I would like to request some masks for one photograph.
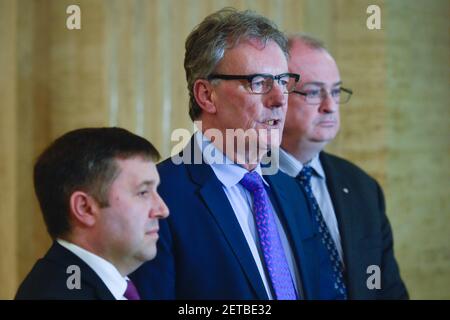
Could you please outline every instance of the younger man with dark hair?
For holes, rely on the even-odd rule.
[[[37,262],[19,288],[15,299],[139,299],[139,294],[127,276],[144,262],[153,259],[156,254],[156,243],[158,239],[158,220],[168,216],[168,209],[156,190],[159,183],[159,177],[154,162],[158,160],[159,154],[150,142],[123,129],[117,128],[87,128],[72,131],[55,140],[39,157],[34,168],[34,186],[48,231],[54,242],[45,256]]]

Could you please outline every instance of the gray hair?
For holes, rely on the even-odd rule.
[[[289,54],[287,47],[287,38],[271,20],[252,11],[238,11],[234,8],[226,7],[206,17],[188,36],[185,43],[185,54],[184,65],[190,98],[189,105],[189,114],[192,120],[196,120],[200,115],[202,111],[195,98],[193,91],[195,80],[207,78],[214,70],[224,55],[226,49],[230,49],[237,45],[241,40],[256,39],[261,41],[265,44],[270,40],[277,43],[288,59]]]

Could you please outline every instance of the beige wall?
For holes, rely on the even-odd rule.
[[[315,34],[326,42],[339,63],[344,84],[356,92],[350,103],[342,107],[343,127],[339,136],[328,149],[355,162],[377,178],[384,188],[389,216],[394,230],[396,252],[403,276],[413,298],[450,298],[450,203],[448,197],[450,174],[448,162],[450,152],[449,129],[449,2],[445,0],[420,1],[308,0],[269,0],[239,1],[215,0],[0,0],[0,244],[2,252],[0,262],[0,298],[12,298],[19,283],[50,244],[32,189],[32,167],[35,157],[53,139],[68,130],[84,126],[115,125],[122,126],[150,139],[166,157],[176,143],[170,143],[170,134],[174,128],[193,128],[187,114],[187,94],[183,67],[184,41],[189,31],[209,13],[224,6],[253,9],[276,21],[286,32],[306,31]],[[71,4],[80,4],[82,15],[82,30],[66,30],[66,7]],[[369,31],[366,27],[366,9],[371,3],[381,6],[382,30]]]
[[[0,71],[0,124],[0,246],[1,250],[0,269],[0,298],[10,298],[17,284],[18,279],[18,275],[17,271],[19,262],[17,258],[18,246],[16,237],[17,223],[17,209],[16,205],[17,183],[17,140],[16,136],[17,128],[17,114],[16,110],[17,100],[16,94],[17,72],[17,61],[15,44],[17,35],[16,24],[16,8],[12,1],[0,1]]]

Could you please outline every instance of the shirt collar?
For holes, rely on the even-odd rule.
[[[290,176],[295,178],[299,174],[302,169],[304,165],[299,161],[292,155],[280,147],[279,162],[281,170]],[[319,158],[319,154],[318,154],[312,158],[312,160],[305,164],[313,168],[316,176],[322,179],[325,179],[325,173]]]
[[[302,163],[295,158],[290,154],[283,149],[281,147],[279,150],[279,166],[281,170],[290,176],[295,178],[299,173],[302,169],[303,167]]]
[[[322,165],[319,158],[319,154],[318,154],[306,165],[308,165],[313,168],[316,175],[318,177],[322,179],[325,179],[325,173],[323,169]]]
[[[203,158],[212,168],[219,181],[227,188],[237,185],[241,181],[245,174],[249,172],[247,169],[235,163],[225,155],[206,137],[198,130],[195,134],[196,142],[202,151]],[[260,163],[254,170],[260,175],[265,185],[268,186],[268,184],[263,177]],[[223,161],[218,161],[219,159],[223,159]]]
[[[55,240],[62,246],[77,256],[87,264],[101,279],[110,291],[116,300],[123,300],[123,295],[127,287],[127,277],[123,278],[115,266],[108,261],[74,244],[61,239]]]

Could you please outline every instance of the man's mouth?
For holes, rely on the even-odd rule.
[[[318,123],[318,125],[323,126],[332,126],[336,125],[336,120],[330,119],[325,119],[327,120],[323,120]]]
[[[159,229],[159,227],[155,227],[151,229],[146,232],[147,235],[158,235]]]

